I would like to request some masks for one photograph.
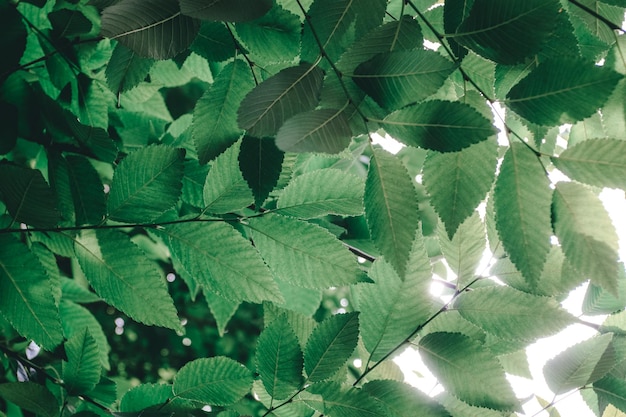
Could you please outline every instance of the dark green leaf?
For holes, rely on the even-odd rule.
[[[173,392],[172,385],[166,384],[142,384],[132,388],[124,394],[120,401],[119,409],[123,412],[139,412],[151,406],[160,405],[164,404],[173,397]]]
[[[295,115],[286,121],[279,129],[276,136],[276,146],[284,152],[304,152],[339,153],[349,145],[352,134],[347,116],[343,109],[317,109]]]
[[[297,66],[284,69],[255,87],[242,101],[238,111],[238,123],[241,128],[247,129],[249,134],[257,137],[270,136],[275,134],[287,119],[299,113],[313,109],[318,103],[318,96],[322,85],[324,72],[314,64],[302,63]]]
[[[40,416],[47,417],[54,417],[58,415],[59,411],[59,407],[58,402],[54,395],[45,386],[32,382],[9,382],[0,384],[0,396],[24,409],[32,412]]]
[[[0,310],[2,314],[21,335],[33,340],[45,349],[51,350],[63,341],[63,334],[59,317],[59,311],[51,295],[52,283],[41,264],[28,247],[10,235],[4,234],[0,236],[0,298]]]
[[[205,404],[216,405],[226,405],[233,404],[249,392],[253,381],[252,373],[240,363],[226,357],[201,358],[189,362],[179,370],[174,381],[173,390],[176,396],[201,402]]]
[[[80,333],[85,329],[89,329],[90,333],[97,343],[99,355],[99,359],[101,366],[107,370],[110,370],[109,357],[110,347],[105,334],[99,322],[92,314],[89,310],[82,306],[73,302],[63,299],[60,304],[59,311],[61,318],[64,336],[69,339]]]
[[[92,28],[92,23],[85,15],[78,10],[62,9],[58,9],[48,14],[48,18],[52,24],[53,32],[56,37],[63,38],[61,37],[71,38],[86,34],[90,32]]]
[[[105,73],[108,85],[111,91],[117,95],[136,86],[146,78],[150,69],[154,63],[153,59],[141,57],[137,53],[120,43],[115,48],[106,68]]]
[[[272,7],[272,0],[213,0],[209,1],[203,0],[180,0],[180,7],[183,14],[204,20],[217,21],[239,22],[253,20],[261,17],[267,13]]]
[[[472,107],[464,103],[436,100],[432,100],[405,108],[392,113],[384,119],[383,124],[386,131],[396,139],[410,146],[416,146],[441,152],[455,152],[474,144],[480,142],[497,133],[491,122]]]
[[[178,2],[173,0],[151,0],[149,12],[146,12],[146,3],[141,0],[122,0],[104,9],[101,21],[101,35],[118,41],[142,56],[157,59],[166,59],[174,57],[187,48],[191,44],[199,29],[199,22],[194,18],[182,15]]]
[[[87,327],[82,331],[78,332],[68,339],[64,346],[68,361],[63,363],[62,374],[65,387],[69,395],[78,395],[85,394],[94,389],[100,379],[101,373],[101,367],[99,359],[99,351],[98,346],[95,340],[91,335]]]
[[[200,30],[194,41],[190,47],[191,50],[209,61],[222,62],[235,55],[236,45],[225,24],[218,22],[210,22],[206,21],[201,24]]]
[[[115,171],[108,202],[109,217],[113,220],[144,223],[154,220],[174,206],[181,194],[184,171],[183,162],[184,150],[171,148],[163,145],[154,145],[137,150],[124,158]]]
[[[285,154],[276,147],[275,143],[271,140],[255,138],[250,136],[245,136],[242,141],[239,156],[239,166],[243,176],[246,180],[254,195],[255,199],[255,205],[260,208],[263,203],[277,184],[282,170],[282,166]]]
[[[93,166],[86,158],[75,155],[68,155],[66,157],[70,187],[75,211],[76,225],[91,224],[98,224],[102,222],[105,216],[106,210],[106,206],[103,185],[97,172]]]
[[[27,41],[27,32],[20,14],[17,10],[17,6],[8,2],[4,2],[0,7],[0,25],[3,29],[4,36],[2,42],[3,58],[0,64],[0,80],[4,81],[5,77],[18,66],[20,59],[25,52]]]
[[[449,415],[442,405],[413,387],[403,382],[390,380],[375,380],[365,384],[362,389],[372,397],[376,399],[386,411],[385,415],[389,417],[410,417],[414,416],[427,417],[448,417]]]
[[[597,381],[593,385],[593,391],[597,394],[599,402],[602,408],[606,407],[610,403],[623,412],[626,412],[626,382],[622,378],[618,378],[609,375]]]
[[[345,314],[339,314],[329,317],[317,326],[309,338],[304,353],[304,365],[307,375],[307,383],[313,383],[325,380],[333,376],[344,365],[355,349],[358,341],[359,329],[359,324],[358,313],[347,313]]]

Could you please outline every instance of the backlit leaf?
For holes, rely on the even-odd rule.
[[[410,146],[415,146],[441,152],[452,152],[459,151],[473,144],[480,142],[497,133],[491,122],[474,108],[465,103],[436,100],[431,100],[395,111],[385,118],[383,122],[384,129],[394,138]]]
[[[276,146],[284,152],[308,152],[337,153],[345,149],[350,143],[352,135],[348,118],[342,109],[317,109],[295,115],[286,121],[279,129],[276,136]]]
[[[63,335],[59,315],[59,311],[51,295],[52,283],[42,265],[28,247],[10,235],[4,234],[0,236],[0,289],[0,311],[7,321],[22,335],[33,340],[45,349],[51,350],[63,341]]]
[[[79,264],[89,282],[99,296],[104,300],[137,321],[149,325],[155,325],[180,330],[181,326],[171,297],[168,292],[165,280],[155,263],[149,260],[141,251],[125,234],[112,230],[84,230],[76,240],[75,249]],[[156,310],[160,314],[153,314]]]
[[[197,359],[188,363],[179,370],[174,380],[173,391],[176,396],[197,401],[211,405],[226,405],[233,404],[249,392],[253,381],[252,373],[244,366],[238,362],[226,357],[214,357]]]
[[[419,341],[419,351],[425,363],[446,388],[455,396],[471,405],[506,411],[513,411],[519,407],[519,403],[506,379],[504,371],[495,356],[479,342],[459,333],[436,332],[428,334]]]
[[[476,275],[480,273],[477,268],[483,257],[486,247],[486,232],[484,223],[481,220],[478,212],[474,211],[472,215],[465,220],[458,228],[452,239],[449,239],[443,227],[439,226],[438,230],[439,244],[443,254],[449,266],[457,276],[456,284],[457,288],[462,288],[473,280]]]
[[[385,415],[391,417],[409,417],[413,416],[428,417],[450,417],[442,405],[420,391],[404,382],[389,380],[374,380],[363,385],[363,391],[367,392],[370,396],[376,399],[387,412]]]
[[[171,0],[152,0],[147,10],[146,3],[141,0],[121,0],[103,10],[101,22],[101,35],[118,41],[142,56],[157,59],[165,59],[172,58],[187,48],[191,44],[199,29],[199,22],[194,18],[182,15],[177,1]]]
[[[178,200],[181,193],[184,170],[183,164],[184,150],[172,148],[162,145],[154,145],[143,148],[132,153],[122,160],[115,171],[107,204],[110,218],[117,221],[145,223],[156,219],[175,204]]]
[[[272,5],[272,0],[213,0],[209,1],[203,0],[180,0],[180,7],[183,14],[204,20],[215,21],[239,22],[253,20],[261,17],[271,9]]]
[[[75,333],[64,345],[68,360],[63,362],[62,374],[65,387],[70,395],[76,395],[85,394],[94,389],[100,379],[101,371],[98,346],[95,340],[91,335],[88,329],[84,327],[83,331]]]
[[[358,313],[346,313],[331,316],[319,324],[314,330],[308,340],[304,353],[304,365],[307,375],[306,382],[312,383],[325,380],[331,377],[344,365],[355,349],[357,344],[359,332],[359,322]]]

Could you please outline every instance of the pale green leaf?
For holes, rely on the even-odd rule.
[[[281,126],[276,135],[276,146],[284,152],[317,152],[334,154],[343,151],[350,143],[352,133],[346,113],[341,109],[317,109],[295,115],[289,119]]]
[[[272,0],[213,0],[209,1],[203,0],[180,0],[180,7],[183,14],[204,20],[215,21],[239,22],[253,20],[261,17],[271,9],[272,5]]]
[[[204,295],[212,314],[215,319],[219,335],[223,337],[225,333],[225,329],[229,321],[237,310],[240,304],[239,302],[234,301],[224,298],[209,291],[204,291]]]
[[[430,50],[417,49],[409,51],[396,51],[377,54],[372,58],[358,66],[350,75],[356,84],[375,100],[382,107],[392,110],[398,109],[412,103],[421,101],[433,94],[442,86],[447,78],[455,69],[456,65],[438,53]]]
[[[115,230],[83,230],[76,240],[75,247],[76,255],[81,268],[96,293],[104,300],[137,321],[149,325],[155,325],[173,329],[181,330],[181,325],[171,297],[168,292],[165,279],[157,268],[156,264],[149,260],[139,248],[123,233]]]
[[[506,379],[504,371],[495,356],[479,342],[459,333],[436,332],[426,335],[419,341],[419,351],[424,361],[429,368],[439,379],[446,389],[460,399],[471,405],[505,411],[513,411],[519,408],[519,403]]]
[[[80,333],[85,329],[89,329],[90,334],[95,340],[98,346],[99,360],[102,367],[107,370],[110,370],[109,359],[109,353],[111,349],[100,323],[87,308],[73,302],[63,299],[59,305],[59,309],[63,330],[65,337],[69,339]]]
[[[615,351],[612,345],[613,333],[607,333],[587,340],[570,347],[545,363],[543,370],[547,384],[555,394],[561,394],[594,382],[603,377],[616,365]]]
[[[251,70],[243,60],[236,59],[221,70],[215,78],[213,83],[205,92],[196,104],[193,114],[192,135],[200,163],[204,164],[213,159],[224,151],[239,139],[243,132],[237,124],[237,108],[245,96],[254,86]]]
[[[626,189],[626,141],[610,139],[589,139],[567,149],[558,156],[551,159],[555,166],[570,178],[595,186]]]
[[[579,59],[563,58],[545,61],[539,65],[509,91],[505,104],[519,115],[536,124],[553,126],[563,123],[570,123],[585,119],[590,116],[607,101],[622,75],[608,68],[594,65],[594,63]]]
[[[362,390],[378,401],[383,408],[387,417],[412,417],[416,416],[425,417],[448,417],[449,415],[446,411],[443,406],[422,392],[404,382],[389,380],[375,380],[365,384]]]
[[[238,123],[240,127],[247,130],[250,135],[261,137],[274,135],[287,119],[299,113],[313,109],[318,104],[318,96],[321,89],[324,72],[314,64],[302,63],[300,65],[284,69],[255,87],[242,101],[238,111]]]
[[[561,308],[556,299],[528,294],[505,286],[493,286],[473,290],[464,293],[455,300],[454,307],[466,319],[487,332],[504,339],[516,339],[530,341],[557,333],[567,326],[575,322],[575,318]]]
[[[327,231],[319,226],[289,217],[285,217],[278,215],[266,215],[249,219],[247,226],[250,230],[255,245],[271,269],[282,280],[306,288],[319,289],[356,283],[359,277],[356,259],[339,241]]]
[[[257,369],[266,390],[272,397],[278,400],[286,399],[300,387],[303,381],[303,354],[297,338],[288,321],[283,318],[274,321],[267,326],[258,338],[256,352],[256,359]]]
[[[188,363],[180,369],[174,380],[173,388],[174,394],[178,397],[199,401],[205,404],[214,405],[228,405],[236,402],[249,392],[253,381],[252,373],[240,363],[227,357],[213,357],[197,359]]]
[[[63,361],[62,374],[65,388],[70,395],[78,395],[85,394],[94,389],[101,376],[101,369],[98,346],[95,340],[91,335],[88,328],[84,328],[83,330],[74,334],[64,345],[65,351],[67,355],[68,361]]]
[[[554,29],[560,8],[560,2],[556,0],[516,0],[503,2],[496,0],[473,0],[468,14],[452,34],[446,35],[456,41],[489,59],[502,64],[514,64],[522,62],[525,58],[538,53],[544,41],[550,37]]]
[[[196,19],[181,14],[178,2],[167,0],[151,0],[148,14],[145,3],[141,0],[122,0],[104,9],[101,20],[101,35],[108,38],[115,39],[142,56],[157,59],[165,59],[172,58],[184,50],[191,44],[199,29],[199,23]]]
[[[438,402],[442,404],[452,417],[511,417],[511,414],[483,407],[472,406],[467,403],[460,400],[453,395],[447,392],[443,392],[435,397]]]
[[[497,159],[497,146],[495,140],[489,139],[457,152],[444,153],[434,152],[429,152],[424,162],[423,175],[423,182],[430,196],[430,203],[444,223],[448,238],[452,239],[459,226],[470,216],[481,201],[485,199],[487,193],[490,189],[495,178]]]
[[[206,289],[232,301],[240,301],[261,302],[265,300],[280,302],[282,298],[274,281],[271,273],[253,246],[236,230],[225,222],[203,222],[198,224],[184,223],[169,226],[163,229],[162,233],[167,236],[167,243],[173,256],[183,265],[200,285]]]
[[[323,297],[323,289],[317,289],[305,288],[276,278],[276,281],[282,295],[285,300],[280,306],[281,308],[303,314],[309,317],[313,317],[320,307]]]
[[[239,210],[251,205],[254,201],[254,197],[250,189],[239,168],[239,164],[238,160],[241,142],[236,142],[221,155],[216,158],[211,167],[206,178],[203,192],[204,204],[203,212],[207,213],[220,214],[227,213]]]
[[[385,258],[399,273],[402,278],[406,269],[409,256],[419,223],[419,218],[417,197],[413,182],[406,169],[397,158],[383,150],[375,150],[371,159],[366,182],[364,203],[367,222],[373,240]]]
[[[43,385],[33,382],[28,381],[26,382],[11,382],[0,384],[0,397],[15,404],[23,409],[34,413],[39,416],[46,417],[56,417],[59,413],[59,405],[57,400],[50,390]]]
[[[153,59],[142,57],[132,50],[120,43],[115,46],[111,57],[105,70],[107,84],[110,90],[116,95],[131,89],[136,86],[146,78],[150,69],[154,63]]]
[[[291,181],[281,194],[275,211],[281,214],[301,218],[314,218],[332,214],[346,216],[357,216],[363,213],[363,202],[364,184],[361,178],[336,169],[322,169],[303,174]]]
[[[142,223],[153,221],[176,204],[182,191],[182,180],[184,173],[183,159],[185,150],[172,148],[162,145],[153,145],[135,151],[122,160],[115,171],[107,204],[110,218],[117,221]]]
[[[590,278],[592,282],[616,294],[618,290],[617,283],[619,271],[618,264],[618,238],[610,218],[598,197],[585,187],[579,184],[571,182],[558,182],[553,197],[552,207],[554,219],[554,231],[559,240],[568,261],[579,271]]]
[[[304,353],[304,365],[307,375],[306,382],[311,383],[322,381],[332,377],[346,362],[352,354],[357,345],[359,333],[359,322],[358,313],[349,313],[333,315],[322,322],[314,329],[308,340]]]
[[[415,240],[409,259],[406,275],[402,280],[391,265],[381,258],[375,261],[369,272],[370,277],[374,280],[373,284],[361,284],[356,287],[357,301],[361,316],[361,333],[364,345],[371,355],[370,360],[379,361],[405,341],[420,325],[426,321],[433,312],[433,303],[429,293],[431,282],[432,272],[429,259],[423,246],[423,238]]]
[[[514,142],[505,155],[496,184],[494,194],[494,204],[496,219],[496,226],[504,248],[517,268],[529,282],[536,282],[540,276],[550,248],[551,225],[550,198],[552,191],[549,185],[549,180],[539,159],[524,144]]]
[[[619,263],[618,291],[617,296],[600,286],[590,283],[587,289],[582,305],[582,312],[586,315],[601,315],[612,314],[626,309],[626,272],[623,263]]]

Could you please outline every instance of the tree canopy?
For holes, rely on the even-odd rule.
[[[13,0],[0,3],[2,57],[0,71],[0,416],[152,416],[507,417],[523,414],[523,404],[539,400],[553,416],[554,398],[519,398],[506,375],[531,378],[525,347],[575,324],[589,325],[598,334],[548,360],[542,372],[554,395],[578,391],[597,417],[626,413],[626,273],[619,257],[618,235],[598,195],[605,187],[626,190],[626,69],[625,0]],[[432,397],[408,385],[393,358],[411,345],[444,389]],[[585,284],[586,294],[580,308],[586,316],[607,316],[600,326],[572,314],[561,305],[569,293]],[[403,149],[393,154],[378,145],[381,136],[400,141]]]

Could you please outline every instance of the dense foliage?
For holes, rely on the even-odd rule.
[[[626,412],[626,275],[618,256],[618,236],[598,195],[603,187],[626,188],[626,37],[623,28],[626,0],[18,0],[1,3],[2,55],[0,62],[0,415],[22,416],[334,416],[512,416],[533,399],[516,397],[505,374],[530,378],[525,347],[580,321],[560,305],[573,288],[588,285],[581,309],[588,315],[608,315],[595,337],[565,350],[544,366],[545,379],[555,395],[579,391],[594,414]],[[392,358],[411,344],[446,391],[432,398],[406,384]],[[407,145],[395,155],[374,144],[381,134]],[[442,295],[431,292],[433,282],[444,288]],[[479,270],[486,252],[492,261]]]

